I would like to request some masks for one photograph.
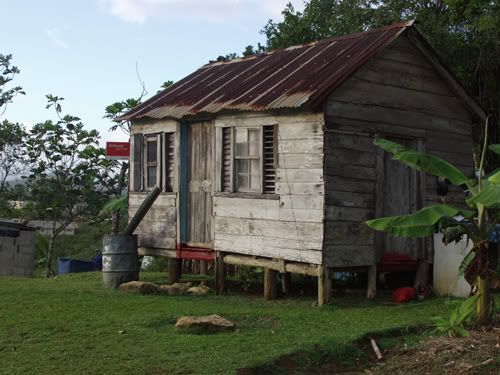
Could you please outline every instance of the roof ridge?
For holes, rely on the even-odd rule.
[[[300,48],[304,48],[319,44],[329,43],[337,41],[359,38],[376,32],[379,32],[396,28],[411,27],[415,22],[415,20],[408,20],[406,21],[402,21],[392,24],[386,25],[376,28],[345,35],[334,36],[322,39],[286,47],[258,54],[240,57],[224,61],[215,61],[202,65],[201,68],[226,64],[238,63],[239,62],[263,57]]]

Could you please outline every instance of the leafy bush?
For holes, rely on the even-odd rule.
[[[431,318],[433,319],[437,331],[445,333],[450,336],[456,336],[463,337],[468,336],[468,332],[464,326],[466,324],[471,322],[476,317],[476,305],[479,295],[475,295],[468,298],[464,301],[454,301],[448,302],[456,305],[448,320],[440,316]]]

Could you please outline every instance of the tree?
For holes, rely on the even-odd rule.
[[[85,130],[80,118],[69,115],[61,116],[61,102],[63,98],[47,95],[48,103],[46,108],[54,108],[58,117],[57,121],[48,120],[33,127],[28,142],[28,153],[31,164],[28,179],[30,194],[30,209],[33,216],[53,220],[54,225],[48,237],[47,262],[47,268],[46,277],[52,275],[52,261],[54,244],[58,236],[68,225],[76,220],[83,220],[94,217],[107,199],[108,194],[104,187],[103,182],[108,180],[113,171],[114,163],[105,159],[105,151],[99,147],[99,133],[95,130]]]
[[[493,301],[489,292],[490,283],[498,284],[500,280],[497,274],[489,265],[489,238],[499,218],[494,209],[500,208],[500,170],[495,171],[491,175],[484,178],[484,166],[488,149],[488,137],[489,117],[485,127],[484,144],[477,179],[473,180],[467,177],[457,168],[440,158],[421,152],[415,151],[399,144],[383,139],[376,139],[375,144],[392,154],[393,158],[419,171],[447,179],[452,185],[465,186],[470,196],[464,200],[464,206],[469,206],[471,210],[458,208],[445,204],[429,206],[422,209],[413,214],[374,219],[367,221],[368,225],[375,230],[387,232],[395,236],[412,237],[424,237],[440,231],[444,232],[446,239],[452,237],[456,239],[466,235],[473,243],[472,251],[464,258],[460,271],[471,285],[475,286],[479,297],[477,301],[477,322],[481,325],[490,321],[493,311]],[[496,144],[489,147],[492,152],[500,154],[500,144]],[[457,219],[460,214],[465,220]]]
[[[289,3],[282,12],[283,21],[279,22],[269,21],[261,31],[266,37],[268,50],[277,49],[321,39],[361,31],[404,20],[417,19],[418,28],[439,54],[465,85],[469,92],[478,97],[488,113],[492,113],[498,122],[500,115],[500,46],[498,42],[500,38],[500,2],[487,0],[310,0],[305,5],[304,12],[298,12]]]
[[[27,134],[23,126],[18,123],[13,123],[7,120],[3,120],[0,124],[0,197],[5,193],[8,186],[7,182],[10,177],[18,175],[25,170],[25,156],[26,152],[25,143],[25,138]]]
[[[24,127],[18,123],[14,123],[5,119],[0,122],[0,197],[5,198],[9,178],[19,174],[25,169],[25,144],[24,139],[26,135]],[[0,54],[0,119],[6,111],[7,103],[11,103],[14,97],[19,94],[24,95],[25,93],[20,86],[10,87],[14,77],[21,72],[17,67],[12,65],[12,55],[6,55]],[[8,205],[1,198],[0,207],[2,213]]]
[[[12,55],[6,55],[0,54],[0,116],[4,114],[8,103],[11,103],[13,98],[18,94],[25,95],[25,93],[20,86],[8,87],[13,80],[15,75],[19,74],[20,70],[16,66],[12,65]]]
[[[129,162],[120,162],[120,171],[116,179],[112,179],[106,183],[112,192],[113,190],[114,200],[108,203],[101,213],[103,215],[110,215],[112,220],[112,233],[116,234],[119,232],[121,213],[126,207],[126,201],[122,195],[124,190],[127,186],[127,171],[129,167]],[[130,135],[131,125],[130,121],[124,120],[119,120],[120,117],[141,103],[142,99],[145,94],[144,88],[143,91],[139,97],[140,98],[131,98],[113,103],[105,108],[105,114],[103,117],[115,122],[114,123],[109,130],[114,131],[119,129],[128,135]],[[167,81],[161,86],[166,88],[171,85],[171,81]]]

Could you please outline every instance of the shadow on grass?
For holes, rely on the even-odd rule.
[[[418,344],[422,339],[431,335],[432,331],[426,326],[420,325],[374,332],[366,334],[353,341],[345,343],[331,342],[321,346],[316,345],[296,352],[280,356],[272,361],[250,368],[242,368],[237,371],[238,375],[277,374],[327,374],[348,373],[362,371],[375,365],[377,361],[370,342],[371,337],[377,342],[380,350],[386,355],[394,348],[407,347],[412,347]]]

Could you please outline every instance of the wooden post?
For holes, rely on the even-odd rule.
[[[318,306],[321,306],[330,302],[331,290],[331,281],[329,273],[328,268],[324,266],[318,266]]]
[[[203,260],[200,260],[199,267],[200,267],[199,270],[200,275],[207,275],[207,261]]]
[[[281,280],[282,292],[284,295],[288,295],[290,293],[291,283],[291,273],[287,272],[281,274]]]
[[[375,298],[376,294],[377,274],[377,269],[376,265],[373,265],[369,267],[368,271],[367,294],[367,299],[371,299]]]
[[[220,252],[216,252],[215,265],[215,284],[216,294],[220,294],[224,291],[225,277],[225,266],[223,258],[223,254]]]
[[[414,283],[414,288],[418,290],[417,291],[421,288],[426,287],[428,283],[428,274],[429,266],[426,260],[422,259],[417,261],[417,268],[416,275]]]
[[[172,284],[178,282],[180,278],[181,274],[181,265],[182,260],[177,258],[169,258],[168,263],[168,278],[169,284]]]
[[[277,295],[277,271],[269,269],[266,268],[264,272],[264,298],[266,301],[274,299],[276,299]]]

